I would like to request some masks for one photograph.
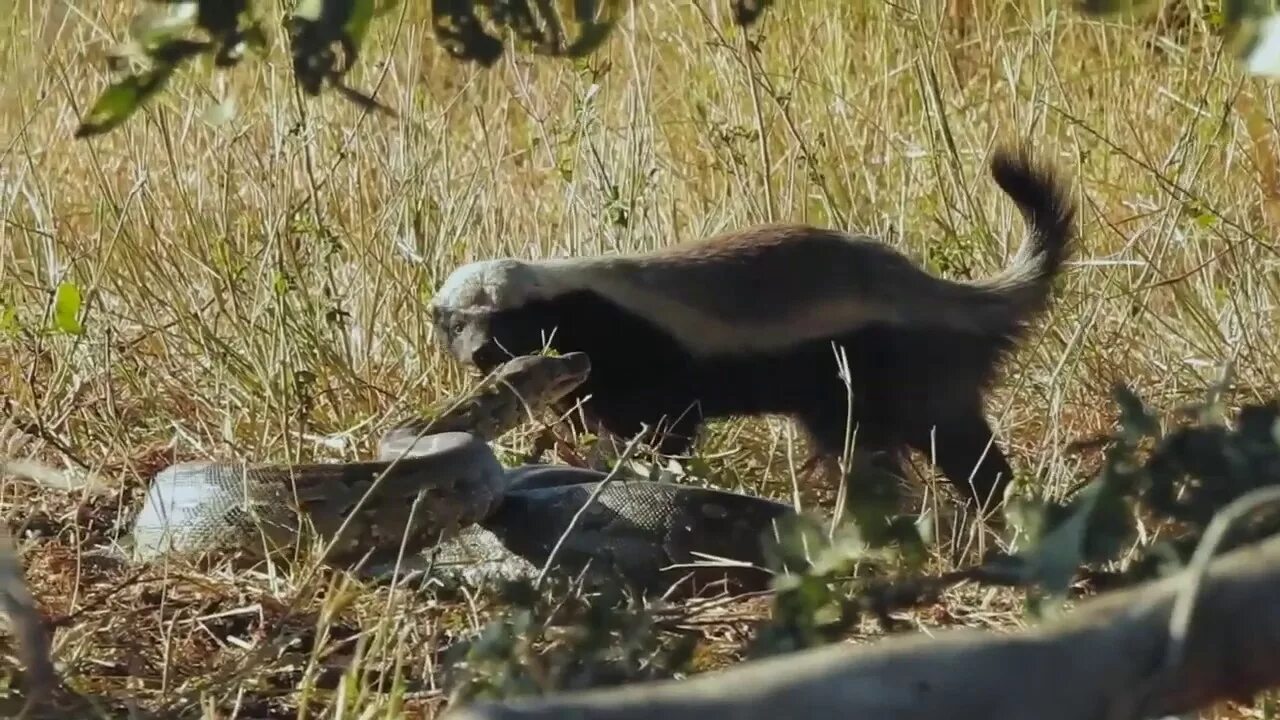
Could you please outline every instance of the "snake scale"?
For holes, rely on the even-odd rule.
[[[591,582],[620,579],[641,592],[662,592],[680,584],[680,594],[723,582],[737,589],[757,589],[768,584],[760,541],[775,520],[793,512],[789,506],[753,496],[625,476],[613,478],[579,514],[607,473],[569,466],[529,465],[503,469],[487,443],[580,386],[590,372],[590,360],[582,352],[555,356],[533,355],[515,358],[491,373],[475,390],[440,413],[399,423],[380,437],[377,459],[362,462],[256,466],[232,462],[183,462],[157,473],[127,542],[135,562],[230,551],[257,558],[268,554],[283,559],[310,537],[328,543],[327,563],[363,562],[376,574],[425,566],[444,581],[478,585],[537,576],[554,552],[553,569]]]
[[[773,522],[795,513],[789,505],[750,495],[624,476],[610,481],[583,512],[555,555],[554,570],[583,579],[587,585],[619,580],[641,593],[658,592],[672,597],[700,594],[707,590],[750,591],[766,587],[772,575],[764,569],[763,535],[769,532]],[[569,467],[530,465],[508,471],[509,483],[498,509],[435,550],[434,573],[479,586],[497,581],[535,578],[607,472]]]

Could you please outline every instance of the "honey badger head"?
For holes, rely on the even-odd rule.
[[[494,318],[501,313],[521,306],[544,295],[547,290],[533,267],[516,259],[503,258],[477,262],[462,266],[451,274],[437,292],[428,309],[439,342],[459,361],[488,371],[516,355],[523,355],[541,345],[537,338],[519,338],[515,348],[506,349],[494,333]]]

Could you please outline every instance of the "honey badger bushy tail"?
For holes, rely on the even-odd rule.
[[[1006,310],[1003,332],[1016,335],[1021,328],[1048,305],[1054,280],[1071,252],[1074,232],[1075,208],[1066,185],[1048,165],[1035,161],[1026,144],[998,148],[989,164],[993,180],[1017,206],[1027,227],[1026,236],[1008,267],[997,275],[974,284],[997,297]]]

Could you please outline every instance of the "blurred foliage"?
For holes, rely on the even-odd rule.
[[[837,640],[867,616],[874,617],[888,629],[897,626],[889,613],[894,609],[921,603],[920,594],[929,591],[916,584],[897,585],[890,577],[919,573],[928,559],[929,527],[920,517],[898,513],[901,486],[897,477],[883,470],[864,454],[853,460],[845,503],[846,518],[830,530],[812,516],[801,515],[792,523],[779,523],[778,537],[766,537],[764,546],[769,565],[776,573],[772,620],[758,631],[747,653],[756,658]]]
[[[1223,33],[1227,48],[1245,65],[1246,73],[1280,78],[1280,17],[1274,0],[1207,0],[1197,3],[1186,0],[1075,0],[1073,4],[1079,11],[1093,15],[1144,19],[1159,13],[1168,15],[1181,13],[1184,17],[1196,7],[1200,10],[1202,19],[1211,27]]]
[[[236,66],[250,50],[263,51],[268,43],[253,0],[204,0],[200,2],[169,2],[149,0],[143,12],[135,17],[130,28],[131,41],[115,50],[109,61],[110,69],[124,75],[99,95],[74,133],[77,138],[90,137],[108,132],[118,127],[164,87],[177,69],[198,56],[212,54],[215,67],[226,68]]]
[[[1108,436],[1081,445],[1106,444],[1106,465],[1098,477],[1064,503],[1022,502],[1011,507],[1008,514],[1021,520],[1022,534],[1031,540],[1029,548],[1014,557],[1027,583],[1036,583],[1052,595],[1062,596],[1071,580],[1064,571],[1045,572],[1053,563],[1045,558],[1062,557],[1056,564],[1076,568],[1113,563],[1124,565],[1124,570],[1083,573],[1092,581],[1114,586],[1143,581],[1178,570],[1186,564],[1212,518],[1224,507],[1251,490],[1280,483],[1280,399],[1243,406],[1231,424],[1221,401],[1231,377],[1227,373],[1221,382],[1210,388],[1203,401],[1178,408],[1163,422],[1134,392],[1120,385],[1113,390],[1120,411],[1119,430]],[[1280,517],[1260,511],[1231,532],[1220,550],[1259,540],[1280,531]]]
[[[159,93],[178,69],[199,56],[211,56],[216,69],[235,67],[250,53],[267,53],[270,47],[268,17],[276,16],[287,37],[295,81],[310,96],[318,96],[326,84],[365,108],[395,115],[391,109],[345,84],[344,77],[357,62],[373,21],[399,5],[399,0],[297,0],[291,12],[278,17],[276,7],[264,8],[265,0],[139,0],[145,7],[130,26],[131,40],[117,50],[110,67],[121,76],[99,95],[74,133],[80,139],[113,131]],[[490,67],[503,55],[505,35],[521,50],[550,57],[581,58],[600,48],[627,9],[623,0],[562,0],[572,8],[564,13],[558,0],[431,0],[432,31],[442,48],[454,58]],[[1223,0],[1207,3],[1212,26],[1222,28],[1230,45],[1252,74],[1280,76],[1280,18],[1270,0]],[[1073,7],[1087,14],[1141,16],[1164,6],[1156,0],[1074,0]],[[756,23],[773,0],[729,0],[733,23],[745,27]]]
[[[696,644],[696,636],[687,633],[673,638],[660,632],[651,613],[616,588],[607,588],[596,594],[585,595],[567,578],[549,576],[541,586],[529,580],[506,583],[496,597],[504,610],[473,639],[453,645],[444,654],[450,705],[475,699],[500,699],[668,678],[688,670]]]
[[[266,54],[271,47],[268,18],[277,11],[264,0],[140,0],[144,7],[131,24],[129,41],[114,51],[109,68],[120,76],[99,95],[75,131],[76,138],[94,137],[116,129],[164,88],[177,70],[198,57],[212,56],[214,68],[224,69],[236,66],[251,53]],[[516,47],[538,55],[569,58],[585,57],[600,47],[626,11],[624,0],[572,0],[570,13],[563,13],[553,0],[431,0],[432,29],[439,44],[454,58],[490,67],[503,55],[503,34],[513,37]],[[372,23],[399,5],[399,0],[297,0],[292,10],[278,19],[287,36],[295,81],[307,95],[318,96],[326,84],[365,108],[395,115],[391,109],[345,84],[344,77],[358,60]],[[730,0],[734,22],[744,27],[756,22],[772,0]]]
[[[1022,548],[1010,554],[993,552],[979,564],[933,577],[916,574],[927,537],[912,535],[928,526],[907,517],[890,515],[896,504],[887,490],[893,483],[874,480],[864,472],[858,482],[880,498],[850,498],[850,506],[862,506],[845,528],[825,539],[812,528],[791,542],[787,563],[796,568],[801,546],[815,561],[802,572],[782,574],[777,581],[773,619],[758,632],[753,654],[783,652],[833,641],[867,612],[878,618],[887,629],[895,629],[889,612],[935,601],[944,590],[963,581],[1026,589],[1029,611],[1038,615],[1058,608],[1072,586],[1083,579],[1104,590],[1153,579],[1184,568],[1213,517],[1232,501],[1257,488],[1280,483],[1280,400],[1244,406],[1231,424],[1221,402],[1231,377],[1228,372],[1199,402],[1180,407],[1163,420],[1133,391],[1122,385],[1112,389],[1120,426],[1115,432],[1076,445],[1076,449],[1105,447],[1104,467],[1096,477],[1061,501],[1030,497],[1009,497],[1004,509],[1012,547]],[[1280,513],[1259,513],[1230,532],[1221,551],[1280,533]],[[879,579],[849,578],[854,568],[875,571]]]

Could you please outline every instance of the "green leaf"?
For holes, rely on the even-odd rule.
[[[911,570],[919,570],[929,558],[928,550],[924,539],[919,531],[915,518],[905,515],[901,515],[892,519],[887,528],[887,538],[897,542],[899,555]]]
[[[144,102],[162,88],[172,72],[172,67],[162,66],[142,74],[130,76],[108,87],[98,98],[75,132],[74,137],[78,139],[104,134],[116,128],[136,112]]]
[[[1106,487],[1101,483],[1091,483],[1082,490],[1073,503],[1075,507],[1069,516],[1042,536],[1032,551],[1021,555],[1027,561],[1033,577],[1043,586],[1052,600],[1062,600],[1084,558],[1088,527],[1098,501],[1106,492]]]
[[[12,337],[16,337],[19,333],[21,328],[17,318],[17,309],[14,305],[5,304],[0,310],[0,333]]]
[[[845,510],[869,545],[873,547],[881,547],[893,537],[890,529],[900,503],[899,479],[871,460],[864,452],[852,456],[852,465],[848,474]]]
[[[133,114],[149,99],[164,87],[171,75],[181,64],[202,53],[212,50],[215,46],[211,42],[175,39],[149,49],[147,53],[153,65],[149,70],[126,78],[109,86],[98,98],[75,132],[74,138],[85,138],[106,133],[119,126]]]
[[[345,32],[355,47],[359,48],[362,44],[375,13],[376,8],[374,0],[352,0],[350,13],[343,27]]]
[[[273,276],[272,285],[272,289],[277,296],[284,296],[291,289],[291,284],[288,276],[281,272],[277,271]]]
[[[1006,539],[1011,545],[1023,540],[1033,542],[1042,535],[1046,520],[1046,504],[1043,500],[1020,497],[1014,497],[1007,500],[1002,511],[1008,530],[1008,535]]]
[[[71,282],[63,281],[58,286],[55,292],[53,324],[56,329],[67,334],[78,335],[82,333],[83,329],[79,322],[78,317],[82,303],[81,294],[77,285]]]

